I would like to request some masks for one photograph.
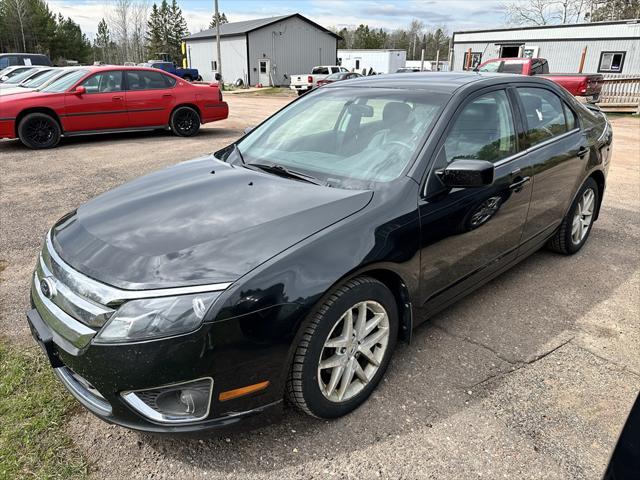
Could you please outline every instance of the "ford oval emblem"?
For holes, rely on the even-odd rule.
[[[55,284],[52,278],[48,277],[45,277],[40,280],[40,288],[44,296],[50,299],[56,295],[56,291]]]

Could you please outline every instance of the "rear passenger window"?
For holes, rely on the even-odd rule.
[[[484,94],[465,106],[457,118],[443,145],[443,150],[440,155],[445,158],[447,164],[459,159],[476,159],[497,162],[516,153],[516,136],[509,101],[504,90]]]
[[[159,89],[170,88],[170,82],[171,78],[159,72],[147,71],[126,71],[128,90],[136,91],[137,90],[142,90]]]
[[[565,116],[564,104],[560,98],[555,94],[548,90],[540,88],[517,88],[523,105],[527,123],[527,134],[530,146],[532,146],[557,136],[561,135],[569,130]]]

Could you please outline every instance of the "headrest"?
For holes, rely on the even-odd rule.
[[[412,111],[411,107],[407,104],[402,102],[388,102],[385,106],[383,110],[383,121],[386,123],[393,124],[405,121],[411,113]]]

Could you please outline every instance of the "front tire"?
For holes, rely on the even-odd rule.
[[[170,124],[171,129],[176,136],[188,137],[196,135],[200,128],[200,117],[197,111],[190,107],[182,106],[175,109],[171,115]]]
[[[61,135],[61,128],[57,121],[49,115],[44,113],[32,113],[25,116],[20,122],[18,128],[18,136],[22,143],[29,148],[34,149],[42,149],[53,148],[59,143]]]
[[[596,210],[599,204],[599,191],[598,186],[594,179],[589,177],[580,189],[572,205],[555,234],[547,243],[547,247],[551,250],[562,254],[569,255],[573,254],[579,251],[586,242],[591,230],[595,216]]]
[[[292,403],[306,413],[319,418],[336,418],[351,412],[365,401],[376,387],[386,370],[396,344],[398,332],[398,313],[394,296],[384,284],[370,277],[363,276],[354,279],[335,289],[313,314],[296,350],[287,383],[287,396]]]

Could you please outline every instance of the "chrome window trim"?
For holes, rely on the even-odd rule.
[[[106,306],[119,304],[129,300],[152,298],[209,292],[223,291],[230,287],[233,282],[219,283],[180,287],[172,287],[159,289],[139,290],[125,290],[102,283],[87,276],[70,267],[56,252],[51,239],[51,230],[47,235],[41,257],[57,279],[66,285],[72,290],[85,297]]]
[[[183,424],[197,422],[206,419],[209,415],[212,402],[214,381],[212,377],[202,377],[196,379],[141,389],[121,392],[121,396],[127,405],[146,418],[157,423],[168,424]],[[205,380],[210,380],[209,399],[205,414],[199,417],[186,418],[178,417],[174,417],[160,413],[150,407],[137,396],[136,393],[151,390],[167,388],[193,383]]]

